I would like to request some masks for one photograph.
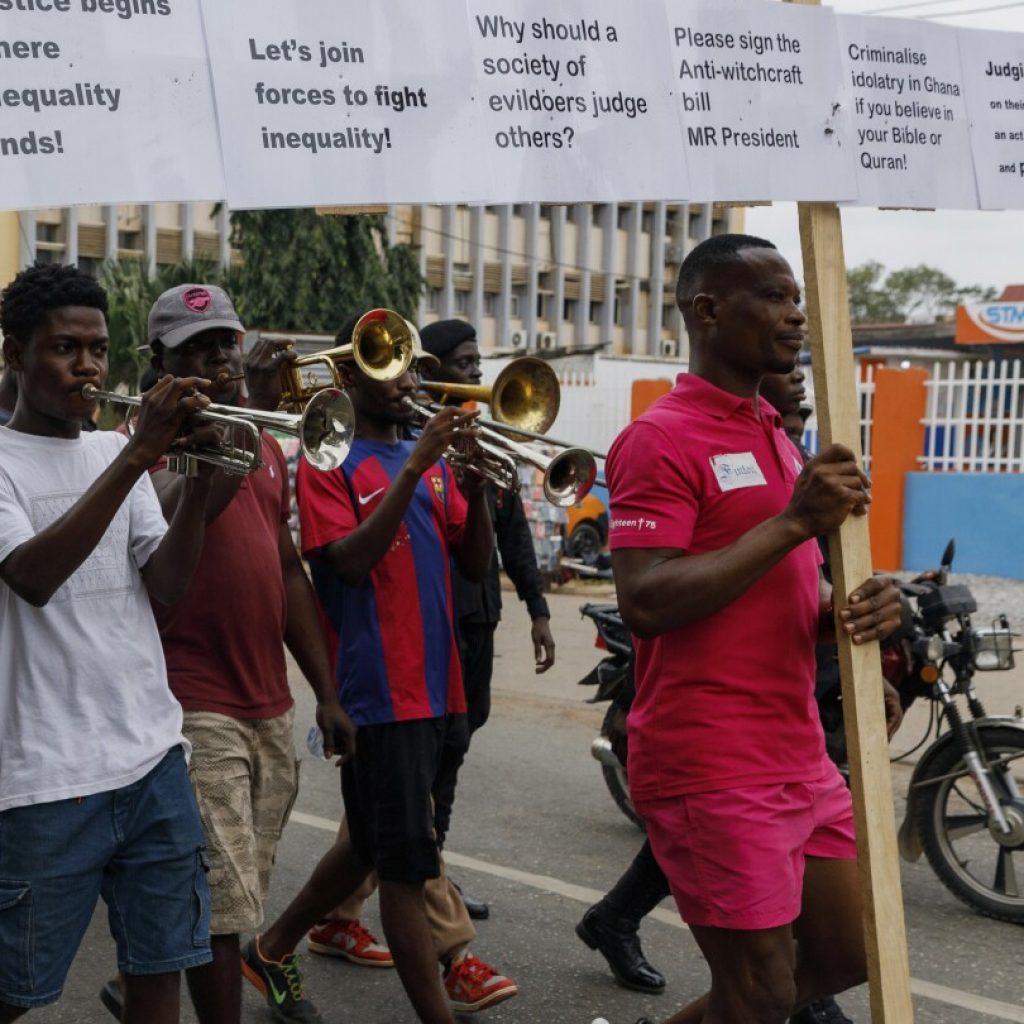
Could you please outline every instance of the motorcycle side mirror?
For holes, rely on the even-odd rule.
[[[952,567],[956,549],[955,538],[950,538],[943,553],[940,566],[944,578],[948,573]],[[941,581],[945,583],[945,578]]]

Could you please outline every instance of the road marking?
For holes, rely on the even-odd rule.
[[[545,892],[566,898],[588,906],[598,902],[605,894],[600,891],[552,877],[503,866],[446,850],[444,856],[447,864],[514,882]],[[911,991],[918,996],[1016,1024],[1024,1024],[1024,1007],[1009,1004],[982,996],[911,977]],[[339,822],[293,810],[291,817],[292,822],[336,834]],[[689,930],[676,913],[657,907],[648,917],[674,928]]]

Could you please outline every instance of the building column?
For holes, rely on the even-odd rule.
[[[422,281],[426,282],[427,272],[427,247],[424,228],[427,206],[421,204],[411,209],[410,215],[413,219],[410,232],[412,241],[417,248],[419,273]],[[417,323],[422,324],[427,314],[426,285],[418,302],[418,310]]]
[[[229,268],[231,259],[231,230],[230,211],[225,200],[220,206],[217,218],[217,226],[219,235],[218,258],[218,264],[223,271]]]
[[[440,311],[440,319],[449,319],[454,317],[455,304],[454,299],[454,255],[456,212],[457,207],[453,204],[444,204],[442,208],[442,246],[444,279]]]
[[[526,245],[528,274],[527,281],[526,314],[523,318],[524,326],[527,332],[528,346],[536,349],[537,342],[538,320],[537,309],[539,290],[539,259],[538,252],[540,216],[540,206],[537,202],[526,205]]]
[[[26,267],[35,263],[38,254],[37,241],[37,235],[36,214],[34,210],[25,210],[18,213],[19,223],[19,238],[20,260],[21,266]]]
[[[590,248],[592,223],[592,208],[590,204],[577,204],[574,208],[574,218],[577,234],[577,246],[576,261],[580,275],[580,288],[575,327],[575,342],[578,347],[585,347],[589,342],[589,323],[591,296]]]
[[[188,203],[179,204],[179,223],[181,231],[181,257],[183,261],[188,262],[193,261],[195,257],[195,213],[193,205]]]
[[[650,241],[651,253],[651,271],[648,301],[647,352],[655,357],[661,354],[663,302],[665,289],[665,267],[667,238],[667,212],[666,203],[658,202],[654,204],[654,215]]]
[[[64,233],[64,251],[62,263],[69,266],[77,264],[79,241],[79,233],[78,229],[79,223],[78,208],[72,206],[64,209],[62,214]]]
[[[485,274],[484,245],[484,231],[487,207],[476,206],[471,209],[471,271],[472,289],[469,308],[469,321],[479,333],[481,329],[484,316],[484,278]]]
[[[155,273],[157,266],[157,211],[156,204],[149,203],[143,207],[143,244],[144,260],[147,270],[147,274],[152,277]]]
[[[500,286],[498,296],[497,313],[495,329],[495,343],[497,348],[505,348],[509,344],[511,332],[511,317],[510,313],[512,282],[511,241],[511,230],[513,211],[512,205],[504,204],[498,207],[499,226],[498,239],[500,270]]]
[[[0,288],[5,287],[21,269],[21,250],[19,214],[15,212],[1,212],[0,217]]]
[[[103,208],[105,226],[104,257],[105,261],[117,261],[119,252],[118,229],[119,209],[118,205],[108,205]]]
[[[617,232],[618,204],[613,202],[605,204],[602,216],[603,241],[602,246],[602,268],[605,278],[605,296],[601,311],[600,326],[601,333],[600,342],[610,354],[614,353],[615,321]]]
[[[553,309],[549,324],[555,333],[556,348],[563,345],[563,311],[565,300],[565,253],[566,207],[561,205],[551,207],[550,226],[552,245],[552,255],[554,263],[554,284],[552,300]]]
[[[640,234],[643,203],[630,203],[627,221],[627,258],[626,262],[628,277],[626,306],[623,312],[624,341],[627,353],[638,354],[638,337],[640,282],[638,271],[640,263]]]
[[[689,233],[690,203],[677,204],[671,241],[681,263],[689,248]],[[688,359],[688,340],[681,311],[678,307],[678,303],[674,303],[674,308],[672,316],[672,336],[678,340],[680,355]]]

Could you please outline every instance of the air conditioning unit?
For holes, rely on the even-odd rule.
[[[557,345],[557,338],[555,332],[548,331],[544,332],[538,332],[537,339],[537,348],[541,351],[550,351],[555,349]]]
[[[659,355],[663,358],[677,358],[679,355],[679,343],[677,339],[661,339],[659,347]]]
[[[517,349],[523,349],[527,348],[528,338],[528,332],[524,330],[515,330],[511,332],[510,341],[512,348]]]
[[[685,254],[682,245],[668,240],[665,241],[664,261],[669,264],[681,264]]]

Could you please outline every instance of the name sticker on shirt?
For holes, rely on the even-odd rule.
[[[755,486],[766,486],[767,482],[752,452],[715,455],[710,460],[713,471],[723,492]]]

